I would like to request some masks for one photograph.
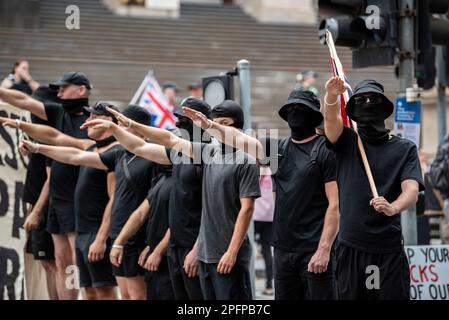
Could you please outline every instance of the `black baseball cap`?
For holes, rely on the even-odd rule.
[[[92,113],[97,115],[101,115],[105,116],[112,117],[114,123],[118,122],[117,121],[117,120],[113,114],[106,110],[107,107],[117,111],[119,110],[113,105],[108,102],[104,101],[97,101],[93,107],[84,107],[83,111],[85,115],[89,116]]]
[[[50,83],[50,87],[57,88],[61,86],[73,84],[76,85],[85,85],[90,91],[93,87],[91,83],[85,74],[81,72],[70,71],[63,74],[62,78],[56,81],[57,82]]]

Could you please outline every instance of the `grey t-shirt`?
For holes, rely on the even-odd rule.
[[[201,223],[198,240],[198,260],[207,263],[218,263],[223,255],[227,250],[233,235],[235,224],[241,207],[240,198],[247,197],[260,198],[259,175],[259,169],[255,159],[239,150],[235,152],[229,151],[223,154],[219,144],[194,144],[194,150],[202,147],[202,160],[203,168],[202,191],[203,189]],[[239,251],[237,259],[238,263],[249,263],[251,256],[251,247],[247,236]]]

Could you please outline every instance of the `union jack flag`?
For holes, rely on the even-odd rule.
[[[142,92],[140,96],[139,102],[137,104],[142,107],[149,111],[152,115],[152,125],[159,128],[168,129],[173,129],[177,120],[173,113],[174,107],[167,99],[163,93],[157,81],[153,75],[148,74],[145,78],[139,90]],[[142,88],[143,84],[145,86]]]

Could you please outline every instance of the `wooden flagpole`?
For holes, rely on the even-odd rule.
[[[351,119],[351,123],[353,128],[357,135],[357,141],[365,171],[367,176],[372,193],[374,197],[378,197],[377,189],[374,181],[369,163],[366,154],[363,143],[358,133],[357,123]],[[342,65],[338,57],[335,47],[332,35],[327,29],[326,31],[326,42],[329,48],[331,57],[335,62],[335,66],[339,75],[344,75]],[[346,103],[349,99],[349,95],[346,90],[344,93],[344,99]]]

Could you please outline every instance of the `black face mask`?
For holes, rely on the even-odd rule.
[[[193,137],[193,123],[190,119],[186,118],[182,117],[184,118],[179,117],[177,122],[176,123],[176,127],[179,127],[177,128],[185,130],[188,132],[190,141],[192,141]]]
[[[369,143],[383,143],[389,140],[389,130],[385,126],[385,114],[383,109],[380,104],[361,104],[355,106],[353,111],[353,115],[357,120],[358,133],[363,140]]]
[[[69,113],[72,116],[77,114],[81,112],[83,112],[83,107],[88,106],[88,99],[86,98],[81,98],[77,99],[61,99],[60,102],[62,105],[65,111]]]
[[[302,140],[312,136],[316,133],[314,124],[310,122],[311,118],[309,112],[302,110],[297,110],[293,109],[288,111],[287,117],[287,121],[289,126],[291,130],[291,135],[293,139],[298,140]]]
[[[107,146],[116,141],[116,138],[114,136],[110,136],[110,137],[100,140],[97,140],[95,145],[97,148],[101,148]]]

